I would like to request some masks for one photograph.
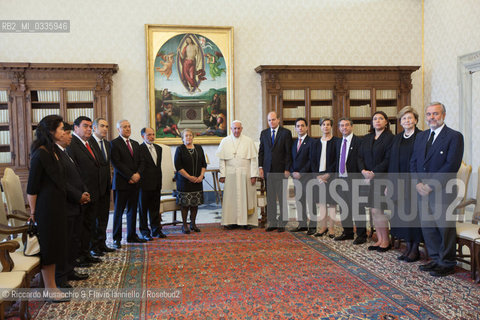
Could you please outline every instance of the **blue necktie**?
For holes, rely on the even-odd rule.
[[[271,141],[273,146],[275,139],[275,130],[272,130],[273,134],[272,132],[272,140]]]
[[[102,138],[101,143],[101,149],[104,159],[107,160],[106,154],[104,146],[104,142]]]

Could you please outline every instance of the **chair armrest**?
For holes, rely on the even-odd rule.
[[[461,209],[466,207],[470,205],[475,205],[476,203],[476,199],[469,198],[471,199],[467,199],[463,201],[458,205],[457,205],[455,209]]]
[[[28,229],[28,226],[26,225],[22,226],[18,226],[14,227],[2,224],[0,224],[0,234],[5,234],[9,235],[13,234],[26,233]]]
[[[0,243],[0,262],[3,268],[2,272],[9,272],[13,269],[14,265],[14,263],[10,256],[9,252],[13,252],[16,250],[20,247],[19,243],[16,241],[6,241]]]
[[[7,219],[16,219],[22,221],[26,221],[24,222],[28,221],[29,217],[23,215],[21,216],[14,214],[7,214]]]
[[[12,214],[19,216],[23,216],[29,218],[30,216],[30,214],[25,212],[26,211],[18,210],[12,210]]]

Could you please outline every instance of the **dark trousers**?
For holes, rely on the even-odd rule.
[[[354,236],[353,221],[355,217],[355,221],[356,231],[357,237],[366,237],[366,218],[365,203],[361,203],[354,205],[352,187],[352,183],[350,179],[346,179],[348,186],[348,190],[342,190],[338,186],[337,191],[338,195],[347,203],[346,208],[342,208],[340,205],[341,220],[342,226],[344,230],[344,234],[350,236]]]
[[[115,207],[114,211],[113,232],[113,240],[122,240],[122,218],[125,207],[127,210],[127,240],[136,237],[136,221],[138,198],[139,193],[138,188],[132,188],[128,190],[114,190],[114,197]]]
[[[83,256],[90,255],[90,251],[95,241],[96,218],[98,209],[98,202],[96,201],[83,206],[82,208],[83,222],[83,228],[81,234],[81,238],[80,255]]]
[[[75,216],[67,216],[67,230],[68,234],[67,241],[67,259],[61,263],[57,263],[55,269],[55,280],[57,285],[60,285],[64,283],[68,280],[68,276],[74,269],[74,261],[77,257],[77,252],[76,248],[77,240],[75,236],[76,225],[78,225],[78,216],[74,215]]]
[[[422,198],[419,198],[419,209],[421,216],[421,224],[423,236],[428,253],[432,260],[442,267],[454,267],[456,264],[456,226],[455,221],[447,221],[446,214],[446,209],[450,203],[437,204],[430,202],[426,211],[422,208],[421,204]]]
[[[283,191],[284,193],[283,186],[284,177],[283,173],[266,173],[265,177],[265,181],[267,196],[267,223],[269,227],[285,227],[288,221],[288,205],[284,206]],[[280,208],[280,213],[278,216],[277,207],[277,200]],[[288,195],[288,188],[285,193]]]
[[[312,200],[312,203],[307,203],[307,192],[306,187],[311,175],[306,174],[299,179],[293,182],[301,184],[301,188],[295,188],[295,199],[298,199],[296,204],[297,208],[297,219],[299,223],[298,227],[316,228],[316,205]],[[308,211],[311,214],[308,217]],[[307,191],[312,193],[312,190]],[[313,195],[312,198],[313,201]]]
[[[96,233],[94,247],[101,247],[105,245],[106,235],[106,231],[108,223],[109,214],[110,208],[110,191],[105,194],[99,198],[98,203],[98,208],[96,222]]]
[[[161,229],[160,218],[160,190],[146,190],[140,189],[139,214],[139,227],[140,231],[143,236],[153,236],[157,235]],[[151,232],[148,226],[148,219],[150,222]]]

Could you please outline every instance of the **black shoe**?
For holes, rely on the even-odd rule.
[[[249,225],[245,225],[244,228],[246,230],[251,230],[252,228],[253,227]]]
[[[264,230],[266,230],[266,232],[270,232],[275,230],[278,228],[276,227],[268,227]]]
[[[153,237],[160,238],[164,238],[168,237],[161,231],[158,231],[158,233],[154,234]]]
[[[354,245],[358,245],[361,244],[366,243],[367,239],[365,238],[367,237],[359,236],[358,237],[357,236],[353,242]]]
[[[383,252],[381,253],[389,251],[392,247],[390,243],[387,247],[383,247],[379,246],[377,250],[379,252]]]
[[[341,235],[334,238],[335,242],[336,241],[353,240],[354,238],[354,236],[352,235],[347,235],[344,233],[341,234]]]
[[[332,234],[328,234],[328,237],[333,239],[334,237],[335,239],[335,234],[334,233]]]
[[[131,238],[127,238],[127,243],[143,243],[147,242],[147,240],[139,238],[136,234],[135,236]]]
[[[201,232],[201,231],[196,225],[192,225],[191,223],[190,228],[190,229],[194,231],[195,232]]]
[[[121,240],[114,240],[114,247],[117,249],[121,249],[122,245],[121,247]]]
[[[453,267],[442,267],[438,266],[432,270],[429,274],[432,276],[437,277],[443,277],[455,273],[455,268]]]
[[[401,260],[402,261],[406,259],[407,257],[403,254],[399,256],[397,256],[397,260]]]
[[[102,262],[102,260],[98,258],[94,257],[90,255],[86,255],[88,256],[85,256],[85,261],[91,263],[98,263]]]
[[[81,280],[85,280],[89,278],[89,275],[86,273],[80,273],[74,270],[73,272],[68,275],[67,279],[70,280],[77,281]]]
[[[190,234],[190,230],[188,226],[184,227],[186,226],[182,226],[182,233],[186,234]]]
[[[291,232],[301,232],[306,231],[309,229],[306,227],[298,227],[292,230],[289,231]]]
[[[86,261],[82,258],[77,258],[76,260],[75,258],[74,265],[76,267],[87,268],[92,267],[92,264]]]
[[[72,285],[67,282],[69,281],[65,281],[65,282],[58,284],[57,285],[58,288],[67,289],[72,289],[73,287]]]
[[[323,237],[326,233],[327,235],[328,230],[325,230],[325,231],[317,233],[314,234],[315,237]]]
[[[90,252],[91,255],[95,257],[100,257],[105,255],[101,250],[96,248],[97,249],[92,249]]]
[[[407,256],[404,259],[405,262],[410,263],[415,262],[419,260],[420,260],[420,255],[418,255],[414,256],[413,258],[411,258]]]
[[[276,228],[277,230],[277,232],[282,233],[280,232],[285,232],[285,227],[280,227]]]
[[[107,253],[116,251],[115,249],[108,247],[104,244],[105,245],[100,246],[99,248],[102,252],[106,252]]]
[[[379,248],[379,246],[378,246],[370,245],[372,246],[368,246],[367,250],[370,251],[377,251]]]
[[[424,271],[433,271],[437,266],[436,262],[432,261],[426,264],[422,265],[419,266],[419,270]]]
[[[314,235],[316,231],[316,229],[314,228],[308,228],[307,235]]]
[[[151,241],[154,239],[148,235],[144,235],[139,239],[142,239],[146,241]]]

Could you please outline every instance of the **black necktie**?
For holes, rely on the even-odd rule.
[[[426,157],[433,143],[434,138],[435,134],[435,133],[433,130],[430,135],[429,140],[428,139],[425,151],[425,157]]]

